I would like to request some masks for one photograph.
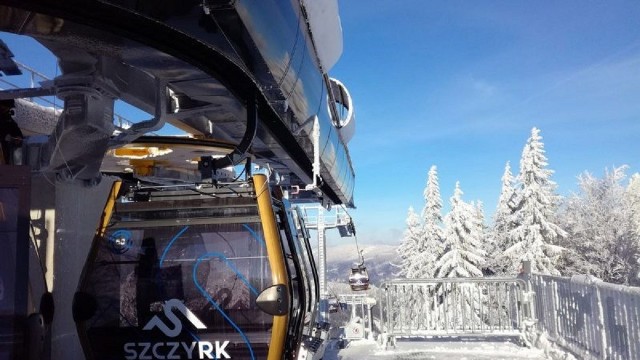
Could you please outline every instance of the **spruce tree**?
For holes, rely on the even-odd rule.
[[[510,232],[514,227],[512,220],[513,209],[516,193],[514,186],[514,179],[511,171],[510,162],[506,161],[505,167],[503,175],[501,179],[502,181],[501,191],[493,221],[491,232],[491,241],[487,244],[488,262],[487,266],[497,273],[503,273],[507,270],[504,262],[499,261],[502,254],[506,249],[513,245],[511,241]]]
[[[523,149],[520,165],[520,172],[517,179],[518,184],[511,221],[515,227],[509,232],[512,245],[505,250],[502,260],[506,265],[509,272],[516,273],[522,260],[530,260],[533,272],[558,275],[559,273],[556,267],[557,260],[563,248],[556,245],[567,233],[554,222],[554,216],[560,198],[555,194],[556,184],[550,179],[553,171],[547,168],[548,164],[539,130],[534,127],[531,131],[531,135]]]
[[[475,225],[478,239],[485,260],[482,265],[484,269],[487,265],[487,255],[489,254],[488,249],[492,249],[492,241],[490,240],[490,236],[487,225],[485,224],[484,205],[482,201],[479,200],[475,202],[471,202],[471,206],[473,217],[473,221]]]
[[[457,181],[454,193],[450,200],[450,211],[445,217],[444,221],[445,229],[444,233],[445,243],[444,253],[437,261],[436,277],[440,278],[471,277],[483,277],[481,269],[485,262],[485,254],[481,247],[481,218],[477,207],[466,203],[461,198],[463,193]],[[461,315],[456,317],[449,317],[445,316],[437,319],[441,324],[446,323],[451,327],[466,325],[471,326],[480,326],[482,320],[477,311],[482,300],[472,295],[470,291],[464,289],[469,285],[461,284],[451,284],[442,286],[437,286],[435,290],[442,303],[437,302],[433,306],[444,307],[445,311],[454,311]]]
[[[410,278],[414,277],[415,266],[416,262],[415,258],[418,251],[419,244],[422,243],[424,236],[423,226],[419,217],[414,210],[413,207],[409,207],[406,223],[407,227],[403,235],[403,239],[397,251],[401,258],[401,270],[400,275]]]
[[[487,236],[487,227],[485,223],[484,206],[482,201],[478,200],[476,203],[472,202],[471,204],[473,211],[474,218],[473,218],[477,228],[478,236],[483,248],[485,247],[486,240]]]
[[[424,197],[425,203],[422,213],[424,235],[422,241],[418,246],[414,273],[415,277],[429,278],[434,276],[435,267],[435,263],[441,254],[443,249],[442,215],[441,216],[442,202],[439,187],[437,172],[437,168],[434,164],[430,169],[428,173],[427,185],[423,193]]]
[[[451,209],[444,219],[445,228],[444,237],[444,253],[436,263],[436,277],[440,278],[449,277],[478,277],[482,276],[481,268],[485,261],[485,254],[481,247],[480,236],[477,231],[476,210],[461,199],[463,193],[457,181],[454,193],[450,200]]]

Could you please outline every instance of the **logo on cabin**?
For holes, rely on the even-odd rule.
[[[173,311],[175,309],[182,313],[189,322],[197,329],[206,329],[206,327],[201,320],[196,317],[184,304],[182,301],[175,299],[171,299],[164,303],[164,314],[167,318],[172,323],[173,327],[171,328],[168,326],[156,315],[144,326],[143,330],[150,330],[156,327],[167,336],[172,338],[177,336],[181,333],[183,324]]]
[[[149,359],[153,358],[160,359],[229,359],[231,358],[226,351],[226,347],[230,341],[219,342],[201,341],[196,335],[192,335],[196,341],[189,342],[180,342],[174,341],[151,343],[150,342],[126,343],[124,345],[125,358],[129,360],[138,359]],[[165,335],[170,338],[175,338],[183,331],[183,323],[173,310],[179,311],[194,328],[201,330],[206,328],[205,324],[190,310],[185,306],[183,302],[177,299],[172,299],[165,302],[163,306],[163,312],[165,316],[171,324],[167,325],[157,314],[143,327],[143,330],[150,331],[156,328]]]

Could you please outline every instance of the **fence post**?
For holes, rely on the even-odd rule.
[[[521,263],[521,270],[517,277],[525,281],[527,287],[521,291],[522,293],[523,315],[525,315],[527,320],[535,320],[535,315],[534,300],[532,297],[532,288],[531,281],[532,271],[531,260],[523,260]]]
[[[385,294],[386,302],[385,306],[387,309],[385,319],[385,330],[384,328],[385,336],[384,334],[385,340],[385,348],[389,347],[388,346],[390,341],[389,334],[392,333],[391,325],[393,320],[392,318],[392,314],[391,297],[388,284],[385,284]]]
[[[605,336],[603,329],[605,329],[603,304],[600,287],[594,286],[596,292],[597,306],[596,304],[597,314],[597,322],[598,326],[597,333],[602,334],[600,337],[601,341],[600,345],[601,347],[601,351],[600,355],[602,359],[606,359],[608,354],[607,345],[607,336]]]

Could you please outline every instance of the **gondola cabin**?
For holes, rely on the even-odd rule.
[[[97,232],[74,301],[73,314],[86,358],[99,360],[153,358],[197,358],[272,359],[293,358],[300,349],[301,338],[310,334],[304,320],[314,318],[316,295],[309,292],[317,278],[308,272],[310,259],[308,239],[292,232],[296,227],[286,200],[274,198],[264,175],[256,175],[246,183],[219,187],[191,187],[187,186],[133,189],[121,197],[114,188],[103,214],[103,222]]]
[[[363,263],[354,263],[351,268],[351,271],[349,275],[349,284],[352,291],[363,291],[369,289],[369,276],[366,268]]]
[[[334,296],[328,298],[328,309],[329,313],[337,313],[340,309],[338,299]]]

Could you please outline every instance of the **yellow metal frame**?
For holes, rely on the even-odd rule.
[[[122,181],[116,180],[113,184],[103,210],[101,221],[97,230],[96,234],[99,236],[103,236],[110,219],[117,200],[117,195],[121,187]]]
[[[271,196],[266,175],[254,175],[253,182],[257,200],[259,214],[262,226],[272,275],[273,285],[283,285],[288,288],[288,278],[285,261],[275,214],[273,210]],[[268,356],[267,360],[280,360],[283,356],[289,318],[288,314],[274,317]]]

